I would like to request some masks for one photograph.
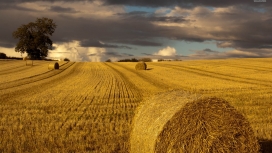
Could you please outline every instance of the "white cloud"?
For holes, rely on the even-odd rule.
[[[176,54],[176,49],[169,46],[167,46],[167,47],[161,50],[160,50],[156,53],[154,53],[154,55],[167,56],[175,56]]]
[[[49,2],[44,1],[40,2],[28,2],[20,3],[17,5],[23,8],[39,11],[40,16],[42,14],[53,16],[63,15],[69,13],[69,16],[72,16],[78,18],[94,18],[113,17],[115,14],[120,13],[124,13],[125,11],[124,7],[122,6],[115,6],[117,5],[112,6],[108,6],[104,5],[101,1],[79,1],[70,3],[61,1],[57,1],[52,4],[52,2]],[[52,7],[56,7],[66,9],[72,10],[74,12],[61,12],[61,9],[59,13],[57,10],[51,10]],[[34,17],[37,12],[31,12],[30,15],[31,13]]]
[[[59,59],[68,58],[72,61],[82,61],[99,62],[103,62],[107,60],[107,59],[111,59],[111,61],[117,61],[121,59],[129,58],[133,58],[132,57],[128,55],[124,55],[119,53],[114,49],[109,48],[89,47],[80,47],[80,42],[78,41],[73,41],[73,42],[58,44],[56,44],[52,45],[56,48],[54,50],[50,52],[48,58]]]
[[[79,43],[78,41],[72,41],[74,42],[70,42],[61,44],[53,44],[54,48],[55,48],[54,50],[49,52],[48,57],[48,58],[59,59],[67,58],[71,60],[72,61],[82,61],[83,57],[82,56],[78,51]]]
[[[88,57],[90,61],[95,62],[100,62],[104,61],[104,58],[106,50],[105,48],[89,47],[88,49],[88,53],[89,57]]]
[[[170,8],[162,7],[158,9],[154,12],[156,15],[162,16],[160,15],[165,15],[171,11],[171,9]]]
[[[5,53],[7,56],[12,57],[23,57],[27,55],[26,53],[22,54],[18,52],[15,52],[15,48],[8,48],[0,47],[0,51],[1,53]]]

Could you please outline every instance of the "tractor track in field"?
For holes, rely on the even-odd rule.
[[[224,74],[213,72],[208,71],[195,68],[183,66],[179,66],[170,64],[165,64],[164,62],[164,66],[160,65],[156,65],[158,66],[175,69],[178,70],[186,71],[187,72],[196,74],[213,78],[217,78],[218,79],[230,81],[243,83],[255,85],[261,85],[267,87],[272,87],[272,84],[268,84],[268,83],[272,83],[272,81],[258,80],[259,79],[246,78],[240,77]],[[247,80],[251,80],[252,81],[247,81]],[[255,82],[250,82],[253,81]]]
[[[18,63],[8,64],[1,65],[0,74],[1,75],[2,75],[15,72],[23,71],[28,69],[32,69],[31,68],[36,66],[41,63],[45,64],[44,63],[43,61],[37,61],[32,65],[34,66],[26,66],[25,63],[18,61]]]
[[[15,72],[17,73],[20,72],[33,68],[30,66],[19,66],[21,67],[17,67],[10,69],[1,71],[0,74],[0,75],[4,75],[9,74]]]
[[[142,94],[140,94],[139,90],[134,84],[129,81],[129,79],[118,70],[106,63],[102,63],[104,64],[115,72],[122,78],[124,79],[122,80],[126,80],[126,84],[130,86],[128,88],[126,85],[126,89],[125,87],[127,93],[131,92],[129,89],[129,88],[134,89],[132,90],[137,92],[136,96],[138,97],[142,97]],[[128,95],[129,97],[129,94]]]
[[[272,93],[272,90],[271,92],[269,87],[265,87],[267,88],[233,88],[217,89],[210,89],[206,90],[202,89],[197,90],[197,93],[203,94],[212,93],[223,93],[228,92],[232,91],[230,92],[236,92],[234,91],[241,93],[253,92],[253,90],[255,94],[258,94],[263,92],[268,93]]]
[[[246,69],[250,70],[254,70],[264,72],[271,72],[272,71],[271,68],[263,67],[254,66],[250,65],[239,65],[229,64],[231,65],[226,65],[226,66],[238,68]],[[254,67],[256,68],[251,68]]]
[[[168,89],[172,87],[171,86],[167,84],[160,82],[150,78],[150,77],[147,76],[135,71],[123,66],[119,65],[116,63],[111,63],[126,70],[133,73],[134,74],[135,74],[147,82],[157,87],[158,88]],[[121,71],[120,73],[119,71],[108,64],[105,63],[105,64],[114,69],[122,75]]]
[[[63,123],[59,124],[57,131],[67,131],[72,134],[75,134],[79,131],[71,131],[71,129],[88,129],[89,132],[85,133],[90,137],[95,137],[91,140],[99,144],[95,150],[99,151],[101,147],[102,148],[111,145],[115,146],[120,145],[118,141],[111,141],[106,145],[104,145],[105,139],[125,139],[129,136],[128,129],[128,122],[131,122],[132,118],[132,114],[130,111],[134,110],[138,104],[136,103],[140,101],[140,95],[137,89],[134,89],[134,85],[131,83],[117,72],[106,65],[102,64],[100,66],[96,66],[91,69],[90,79],[92,80],[89,85],[90,87],[87,86],[82,88],[83,95],[87,95],[84,97],[73,98],[78,100],[78,102],[70,107],[69,111],[62,112],[66,118],[63,121]],[[77,118],[73,117],[77,115]]]
[[[67,111],[63,111],[57,112],[64,115],[65,117],[62,122],[56,123],[57,126],[53,126],[50,131],[55,130],[59,131],[63,131],[78,127],[78,128],[82,128],[86,123],[81,121],[81,118],[89,120],[95,123],[105,122],[110,123],[114,120],[115,121],[131,118],[125,110],[130,109],[135,109],[137,104],[134,98],[140,98],[137,90],[133,90],[129,84],[131,84],[128,81],[106,65],[102,65],[102,68],[97,66],[89,70],[89,74],[85,72],[80,73],[81,77],[82,75],[88,75],[83,77],[88,78],[87,76],[90,76],[92,81],[91,84],[86,85],[83,87],[82,85],[82,91],[81,95],[86,95],[84,96],[77,95],[79,96],[74,97],[76,104],[70,103],[70,106],[65,109]],[[116,116],[120,110],[125,113],[120,116],[122,118],[110,117],[112,115]],[[78,117],[76,120],[74,117],[76,112]],[[118,107],[119,111],[115,112]],[[100,132],[99,135],[102,136]]]
[[[53,70],[47,71],[43,73],[39,74],[24,78],[8,82],[2,83],[0,85],[0,91],[3,90],[7,89],[24,85],[46,79],[57,75],[61,73],[74,64],[74,62],[68,62],[62,65],[61,65],[59,70]]]
[[[15,66],[11,65],[9,67],[5,67],[5,69],[0,70],[0,75],[4,75],[14,73],[19,73],[23,71],[29,70],[38,66],[40,66],[40,64],[45,65],[49,64],[50,63],[45,63],[42,61],[37,61],[39,62],[35,62],[33,66],[30,66],[22,65],[22,62],[20,66],[13,67]],[[60,66],[62,65],[64,64],[60,64]]]
[[[252,70],[263,72],[270,72],[272,71],[270,67],[265,67],[254,65],[241,64],[225,63],[220,63],[220,66],[225,66],[237,68]]]

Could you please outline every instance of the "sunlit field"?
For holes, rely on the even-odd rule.
[[[24,61],[0,61],[0,152],[129,152],[129,138],[132,127],[131,123],[137,107],[145,99],[157,93],[175,89],[182,89],[195,94],[220,97],[226,100],[248,119],[262,148],[262,152],[272,152],[272,58],[266,58],[256,59],[236,59],[206,60],[167,62],[147,62],[147,70],[135,70],[136,63],[128,62],[60,62],[60,70],[48,70],[49,61],[34,61],[33,66],[26,66]]]

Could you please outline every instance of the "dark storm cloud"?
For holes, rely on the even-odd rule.
[[[255,2],[252,0],[208,0],[104,0],[106,4],[111,5],[126,5],[145,6],[155,7],[168,6],[175,6],[177,5],[183,7],[193,7],[199,5],[205,6],[222,7],[230,6],[235,5],[248,5],[252,6],[269,5],[271,6],[272,2],[268,0],[264,3],[258,2],[260,3]]]
[[[210,49],[207,48],[202,51],[207,52],[214,53],[219,51],[214,51]]]
[[[121,55],[120,54],[116,52],[108,51],[109,52],[105,52],[104,54],[110,56],[116,57],[120,57]]]
[[[67,16],[60,16],[54,20],[57,23],[58,27],[53,35],[53,39],[58,42],[65,42],[73,40],[78,40],[81,42],[81,46],[86,47],[92,47],[115,48],[119,48],[132,49],[127,45],[150,46],[160,46],[163,44],[154,40],[151,39],[159,37],[165,37],[160,33],[163,32],[172,31],[172,29],[170,28],[159,27],[145,20],[141,20],[137,21],[132,19],[127,20],[119,19],[114,20],[94,19],[75,18]],[[117,45],[116,43],[128,44],[126,45]],[[104,44],[98,41],[107,42]]]
[[[152,21],[164,22],[171,23],[180,23],[186,21],[188,20],[186,20],[182,17],[176,17],[172,16],[168,17],[169,16],[158,17],[154,17],[154,16],[149,19]]]
[[[1,0],[0,3],[18,3],[33,2],[71,2],[86,1],[90,1],[91,2],[95,0]]]
[[[126,46],[122,46],[110,44],[102,43],[100,41],[96,40],[82,40],[84,41],[80,41],[82,42],[80,43],[82,47],[91,47],[106,48],[120,48],[129,49],[133,49],[130,47]]]
[[[16,45],[13,43],[11,43],[7,41],[3,42],[0,42],[0,47],[12,48]],[[1,40],[1,36],[0,38]]]
[[[123,53],[122,54],[122,55],[129,56],[135,56],[133,54]]]
[[[14,13],[4,13],[0,12],[0,34],[0,47],[4,47],[8,48],[15,47],[15,46],[18,41],[12,37],[12,33],[17,30],[17,28],[21,26],[22,24],[26,24],[36,19],[23,13],[19,14]],[[10,11],[13,12],[13,10]],[[1,8],[0,10],[1,12]]]
[[[224,47],[243,48],[250,48],[254,47],[259,48],[271,48],[272,37],[268,32],[272,30],[271,27],[272,19],[268,18],[264,20],[259,19],[258,14],[263,16],[267,14],[258,13],[246,10],[218,13],[210,13],[205,10],[197,13],[202,15],[206,12],[205,20],[211,20],[211,24],[207,25],[203,24],[203,28],[191,26],[195,21],[186,20],[182,17],[176,17],[168,16],[158,17],[153,14],[145,15],[148,13],[142,12],[135,12],[130,14],[116,15],[117,19],[110,19],[78,18],[66,15],[60,15],[53,18],[58,26],[52,38],[53,42],[67,42],[75,40],[79,40],[82,47],[118,48],[131,49],[131,48],[125,45],[150,46],[163,46],[163,43],[155,40],[155,38],[165,38],[173,40],[182,40],[196,42],[202,42],[208,40],[218,40],[218,47]],[[0,25],[6,29],[1,31],[0,42],[4,47],[10,47],[15,45],[17,41],[11,37],[12,32],[18,28],[21,24],[25,24],[31,21],[35,20],[35,18],[29,18],[27,14],[12,15],[3,13],[0,17],[1,21]],[[152,23],[153,21],[157,21],[168,24],[169,23],[184,23],[186,27],[166,26],[160,26]],[[206,31],[204,28],[217,25],[221,26],[223,30],[218,30]],[[73,11],[73,8],[58,7],[54,6],[53,8],[60,11],[62,10]],[[105,41],[105,45],[96,40],[98,40]],[[125,44],[123,45],[116,45],[115,43]],[[221,44],[222,42],[230,42],[228,43]],[[6,18],[7,14],[10,18]],[[205,36],[209,33],[209,37]],[[245,21],[241,19],[248,19]],[[268,12],[267,15],[269,17]]]
[[[118,48],[131,49],[131,47],[124,45],[117,45],[113,43],[119,43],[142,46],[159,46],[163,45],[159,42],[147,40],[157,37],[163,37],[160,33],[162,31],[167,31],[171,29],[158,27],[149,22],[143,21],[136,21],[132,19],[129,21],[120,19],[120,20],[91,19],[80,18],[76,18],[66,15],[59,15],[59,16],[52,18],[57,25],[55,32],[52,37],[54,43],[70,42],[74,40],[77,40],[81,42],[82,47],[89,47],[112,48]],[[21,14],[14,14],[4,13],[0,12],[1,13],[0,18],[1,22],[0,23],[1,29],[0,42],[2,47],[9,47],[14,46],[18,40],[12,38],[12,32],[16,30],[20,26],[36,20],[36,17],[29,17],[29,15],[23,13]],[[96,40],[104,41],[108,43],[103,44]],[[8,14],[9,18],[5,18]]]
[[[92,53],[87,55],[90,56],[96,56],[109,57],[113,57],[122,58],[134,56],[134,55],[126,53],[121,53],[114,51],[104,51],[106,52],[98,53]]]
[[[48,11],[56,12],[61,13],[76,13],[80,11],[76,11],[76,10],[72,8],[68,8],[57,6],[51,6],[49,10]]]
[[[159,42],[156,42],[144,40],[136,40],[130,39],[132,40],[120,40],[115,42],[121,43],[133,45],[142,46],[162,46],[163,44]]]
[[[190,51],[195,53],[190,56],[194,57],[212,57],[212,56],[220,54],[220,52],[211,50],[212,49],[207,48],[203,50],[192,50]]]
[[[143,55],[151,55],[153,54],[144,53],[140,53]]]
[[[12,10],[23,11],[28,12],[26,11],[31,12],[39,12],[37,10],[29,8],[26,8],[19,6],[15,3],[7,3],[9,2],[6,3],[0,2],[0,10]]]
[[[155,14],[142,11],[134,11],[132,12],[127,13],[123,13],[115,14],[121,17],[122,19],[131,20],[133,19],[134,20],[149,21],[147,22],[153,21],[157,22],[174,23],[179,23],[184,22],[189,20],[184,19],[184,17],[178,16],[180,17],[172,16],[156,16]]]
[[[161,55],[147,54],[143,54],[145,55],[144,58],[158,59],[162,59],[167,60],[167,59],[171,60],[180,59],[178,60],[186,58],[189,56],[179,55],[175,55],[165,56]],[[138,57],[141,58],[143,57]]]
[[[176,6],[185,7],[190,7],[201,6],[222,7],[238,5],[259,6],[270,6],[272,5],[272,1],[266,0],[266,2],[255,2],[252,0],[192,0],[142,0],[101,0],[104,4],[105,5],[128,5],[137,6],[158,7]],[[33,2],[72,2],[87,1],[92,2],[96,0],[1,0],[0,3],[12,3]]]

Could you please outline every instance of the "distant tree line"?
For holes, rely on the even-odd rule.
[[[167,61],[183,61],[180,59],[158,59],[158,62]]]
[[[117,62],[137,62],[141,61],[146,62],[152,62],[152,59],[150,58],[144,58],[140,59],[133,58],[129,59],[122,59]],[[107,60],[106,62],[112,62],[108,60]]]
[[[24,58],[20,57],[12,57],[8,56],[4,53],[0,52],[0,59],[12,59],[21,60]],[[49,59],[43,58],[43,60],[50,61],[57,61],[59,60],[53,59]],[[70,61],[70,59],[68,58],[64,58],[63,61]]]
[[[12,57],[8,56],[4,53],[0,52],[0,59],[13,59],[22,60],[22,58],[18,57]]]
[[[117,62],[138,62],[139,60],[135,58],[131,58],[133,59],[122,59]]]
[[[122,59],[117,62],[137,62],[141,61],[146,62],[152,62],[152,59],[150,58],[145,58],[139,59],[134,58],[130,59]],[[165,61],[183,61],[180,59],[158,59],[158,62]],[[105,62],[111,62],[111,60],[109,59]]]

